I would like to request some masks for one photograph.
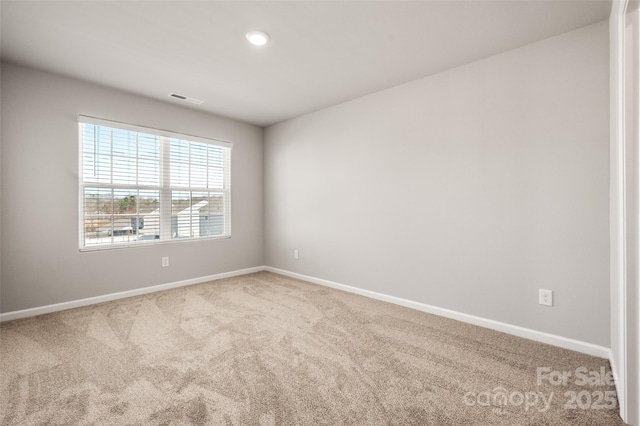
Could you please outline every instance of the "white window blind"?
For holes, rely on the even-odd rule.
[[[79,115],[80,156],[80,249],[95,249],[207,238],[225,238],[230,236],[230,167],[231,143]]]

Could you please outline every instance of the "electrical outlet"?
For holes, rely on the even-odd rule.
[[[299,253],[298,249],[294,249],[293,254],[294,259],[299,259]]]
[[[169,257],[162,257],[162,267],[168,267],[169,265]]]
[[[553,291],[551,290],[539,289],[539,304],[542,305],[549,306],[553,306]]]

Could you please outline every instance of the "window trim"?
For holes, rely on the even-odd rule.
[[[233,146],[232,142],[161,129],[79,114],[77,117],[78,121],[78,146],[79,150],[78,167],[78,211],[79,215],[78,232],[79,251],[84,252],[146,247],[169,244],[178,244],[226,239],[230,239],[232,231],[231,216],[231,154]],[[159,136],[161,138],[177,139],[210,144],[229,149],[229,153],[225,159],[224,166],[225,174],[229,176],[225,188],[221,190],[215,188],[171,187],[169,182],[170,172],[166,164],[161,166],[160,185],[158,189],[162,198],[170,201],[161,205],[161,216],[168,211],[171,218],[171,191],[184,191],[221,192],[226,194],[224,208],[225,223],[228,219],[228,235],[199,237],[195,238],[163,239],[144,241],[137,241],[132,243],[109,244],[90,246],[85,246],[83,226],[84,222],[84,190],[87,186],[132,189],[151,189],[146,185],[116,184],[85,183],[83,176],[83,159],[82,124],[88,124],[113,128]],[[160,147],[161,163],[166,163],[168,159],[168,147],[161,141]],[[160,234],[171,233],[171,230],[167,229]]]

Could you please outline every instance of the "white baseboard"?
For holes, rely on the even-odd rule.
[[[581,341],[509,324],[434,306],[372,291],[358,288],[326,280],[267,266],[265,270],[298,279],[364,296],[433,314],[517,336],[598,357],[609,359],[611,353],[609,348]]]
[[[32,308],[4,313],[0,313],[0,322],[35,316],[90,305],[140,295],[201,283],[209,281],[248,274],[265,270],[264,266],[254,267],[211,275],[197,278],[146,287],[137,289],[119,292],[93,297]]]
[[[0,313],[0,322],[34,316],[115,300],[189,285],[262,271],[268,271],[360,295],[460,321],[517,336],[594,356],[608,359],[612,362],[610,349],[605,347],[543,332],[488,319],[455,311],[372,291],[358,288],[318,278],[267,266],[254,267],[186,280],[147,287],[77,300],[5,313]]]

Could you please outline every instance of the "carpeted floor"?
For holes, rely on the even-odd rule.
[[[270,273],[262,272],[0,324],[0,425],[468,425],[621,425],[613,386],[607,384],[608,361]],[[570,373],[563,384],[562,372]]]

